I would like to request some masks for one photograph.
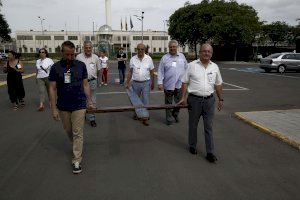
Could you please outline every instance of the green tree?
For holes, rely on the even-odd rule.
[[[207,41],[211,41],[215,44],[231,45],[235,46],[234,59],[236,61],[237,49],[238,46],[251,45],[254,40],[256,35],[259,30],[261,23],[254,8],[245,4],[239,4],[234,1],[226,2],[223,0],[211,0],[213,1],[203,0],[200,4],[188,5],[175,11],[169,18],[170,25],[168,30],[171,37],[178,40],[183,45],[187,44],[195,46],[198,43],[202,43]]]
[[[277,21],[270,24],[263,25],[262,28],[264,35],[270,39],[275,47],[279,42],[286,42],[288,39],[292,30],[290,26],[284,22]]]
[[[2,41],[7,41],[11,40],[11,38],[9,34],[11,33],[11,31],[4,16],[1,14],[1,10],[2,4],[1,0],[0,1],[0,43],[4,42]]]

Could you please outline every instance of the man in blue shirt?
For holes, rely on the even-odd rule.
[[[94,107],[91,99],[89,86],[87,78],[87,70],[85,65],[83,62],[75,60],[75,45],[69,41],[65,41],[62,45],[62,54],[63,58],[52,66],[49,77],[50,85],[49,92],[51,104],[52,115],[55,121],[59,121],[61,118],[64,129],[68,135],[70,140],[73,144],[73,157],[72,161],[74,174],[80,173],[82,171],[81,167],[83,143],[83,135],[84,119],[86,108],[91,109]]]
[[[165,98],[165,104],[172,104],[174,99],[176,104],[181,100],[181,88],[182,84],[181,79],[185,72],[187,68],[187,62],[185,56],[177,51],[178,46],[178,42],[175,40],[171,40],[169,43],[169,53],[163,56],[161,60],[159,65],[158,70],[157,82],[159,90],[164,90]],[[172,109],[166,109],[166,124],[171,126],[172,122],[172,116],[177,123],[179,121],[178,116],[179,112],[179,108]]]

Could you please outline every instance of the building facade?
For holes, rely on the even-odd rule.
[[[168,42],[170,41],[170,37],[167,32],[161,31],[155,31],[147,30],[142,32],[140,31],[125,31],[113,30],[107,25],[103,25],[98,30],[93,32],[83,31],[16,31],[16,50],[19,52],[24,54],[29,53],[37,53],[39,49],[43,47],[47,49],[49,53],[58,53],[61,49],[61,45],[64,41],[68,40],[72,41],[75,45],[76,49],[75,48],[76,53],[80,53],[83,49],[83,45],[84,41],[92,41],[94,45],[94,52],[97,53],[100,51],[105,51],[109,53],[116,52],[122,46],[126,52],[133,53],[137,52],[136,46],[140,43],[144,43],[148,49],[148,53],[164,53],[168,51]],[[188,48],[183,47],[179,47],[179,52],[188,52]],[[142,33],[143,35],[143,42],[142,39]]]

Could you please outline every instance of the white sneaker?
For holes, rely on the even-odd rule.
[[[73,172],[74,174],[78,174],[82,172],[82,170],[81,166],[79,162],[75,162],[74,164],[73,162]]]

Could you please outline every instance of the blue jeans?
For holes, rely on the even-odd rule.
[[[145,105],[149,105],[150,87],[150,80],[142,82],[132,81],[132,88],[133,90],[137,95],[140,99],[144,106]],[[146,110],[144,110],[142,115],[146,118],[150,117],[149,116],[149,112]]]
[[[97,81],[96,79],[94,80],[89,81],[90,92],[92,101],[93,102],[93,106],[96,107],[96,93],[97,85]],[[86,114],[86,117],[88,121],[95,121],[95,114]]]
[[[120,82],[118,83],[123,84],[124,84],[125,74],[125,72],[126,68],[121,68],[117,69],[119,70],[119,80]]]

